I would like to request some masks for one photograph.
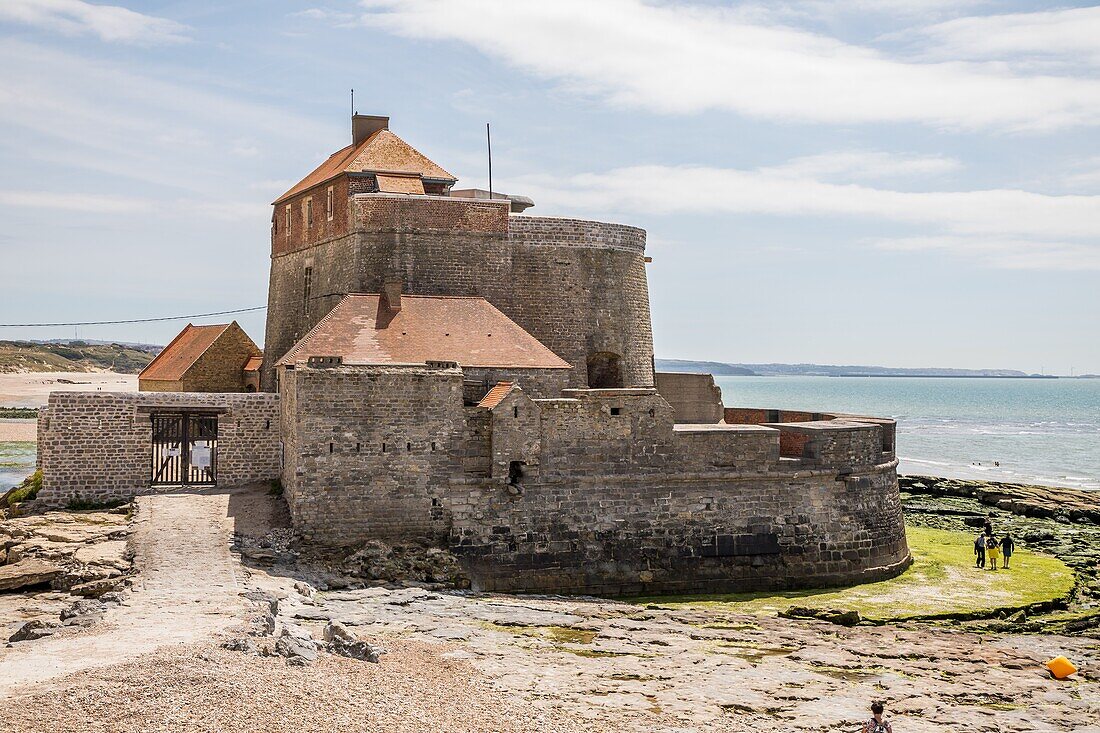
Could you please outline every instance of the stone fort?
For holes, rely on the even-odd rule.
[[[621,224],[529,215],[530,199],[456,187],[455,177],[396,136],[385,117],[354,115],[351,141],[274,202],[267,325],[262,353],[235,324],[186,328],[141,375],[139,393],[53,393],[39,419],[40,502],[62,506],[77,499],[99,501],[187,487],[279,481],[300,541],[344,548],[368,540],[429,541],[457,555],[477,589],[620,595],[677,592],[717,592],[830,585],[890,577],[910,564],[897,483],[893,420],[862,416],[725,406],[711,375],[655,373],[643,230]]]

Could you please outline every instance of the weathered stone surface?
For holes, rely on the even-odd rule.
[[[101,597],[109,593],[116,592],[124,588],[128,577],[122,576],[108,578],[91,581],[72,586],[68,591],[74,595],[95,598]]]
[[[9,637],[8,642],[14,642],[29,641],[43,638],[50,635],[56,631],[58,624],[36,619],[23,624],[16,632]]]
[[[75,499],[102,502],[127,499],[149,491],[152,432],[148,415],[149,411],[218,410],[218,481],[225,487],[275,479],[279,472],[278,396],[270,394],[140,392],[136,393],[82,392],[57,392],[50,394],[48,406],[39,412],[38,453],[45,480],[36,501],[46,507],[62,507]]]
[[[119,571],[129,570],[130,562],[127,556],[127,541],[104,541],[96,544],[84,546],[77,550],[74,556],[76,561],[86,564],[113,568]]]
[[[0,591],[6,591],[48,583],[63,573],[63,568],[50,562],[34,559],[26,559],[13,564],[0,566]]]

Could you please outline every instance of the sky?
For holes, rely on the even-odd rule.
[[[0,324],[114,320],[204,313],[266,305],[271,201],[350,139],[351,88],[359,113],[389,115],[393,131],[460,178],[458,187],[486,187],[485,122],[492,124],[494,188],[535,199],[531,214],[572,216],[632,224],[646,228],[656,356],[750,363],[793,362],[1018,369],[1058,374],[1100,372],[1100,6],[970,0],[809,0],[785,2],[643,2],[639,0],[371,0],[322,4],[258,1],[93,3],[80,0],[2,0],[0,15]],[[184,322],[54,328],[0,328],[0,338],[81,338],[167,343]],[[237,316],[256,342],[263,341],[263,311]]]

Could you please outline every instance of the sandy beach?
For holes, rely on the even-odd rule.
[[[40,407],[46,405],[50,391],[101,391],[130,392],[137,391],[137,375],[121,374],[110,372],[33,372],[29,373],[8,373],[0,374],[0,407]],[[19,440],[23,438],[12,438],[0,437],[0,440]]]
[[[22,419],[12,420],[0,419],[0,442],[32,442],[36,440],[37,421],[32,419]]]

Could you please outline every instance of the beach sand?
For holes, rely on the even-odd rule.
[[[0,443],[5,442],[32,442],[36,441],[37,421],[33,419],[25,420],[21,419],[15,420],[10,420],[0,419]]]
[[[46,405],[49,393],[55,391],[88,391],[131,392],[138,391],[137,375],[102,372],[83,373],[77,372],[34,372],[32,373],[8,373],[0,374],[0,407],[40,407]],[[8,439],[0,437],[0,441]]]

